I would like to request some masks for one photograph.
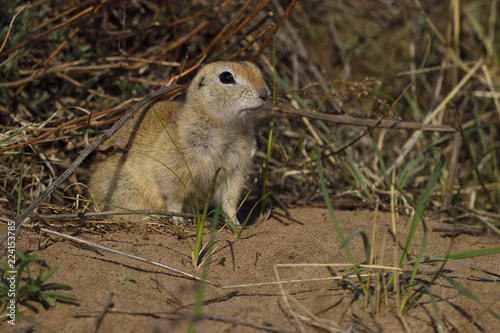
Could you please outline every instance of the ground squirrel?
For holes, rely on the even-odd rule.
[[[89,186],[95,200],[130,209],[168,210],[174,212],[192,212],[192,207],[203,207],[217,169],[223,167],[227,172],[227,182],[223,181],[222,171],[219,175],[214,198],[221,196],[223,211],[237,223],[236,213],[246,176],[250,170],[255,149],[254,121],[256,110],[263,106],[270,95],[270,91],[263,79],[260,70],[251,62],[216,62],[203,66],[192,81],[187,93],[185,102],[162,101],[145,108],[113,136],[108,142],[122,141],[127,149],[109,155],[103,160],[94,163]],[[175,218],[179,222],[183,222],[183,218]]]

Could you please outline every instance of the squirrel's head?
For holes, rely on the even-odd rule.
[[[263,79],[260,71],[257,66],[249,62],[226,62],[222,61],[208,64],[201,68],[193,80],[188,90],[187,97],[187,102],[195,108],[199,106],[208,111],[214,116],[220,120],[230,122],[239,119],[243,119],[248,115],[252,114],[254,110],[259,109],[268,99],[270,95],[270,91]]]

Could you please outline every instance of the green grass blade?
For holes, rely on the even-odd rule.
[[[325,202],[333,224],[339,238],[342,244],[344,244],[346,240],[343,233],[339,223],[334,212],[333,208],[328,192],[321,163],[319,148],[320,147],[316,147],[317,153],[317,165],[320,182],[321,190],[324,197]],[[358,278],[364,293],[366,292],[365,287],[359,274],[359,270],[357,267],[356,262],[347,244],[344,248],[349,259],[353,266],[354,270],[358,276]]]
[[[423,254],[425,250],[428,236],[426,226],[422,219],[423,211],[433,189],[439,180],[439,176],[444,165],[444,157],[442,153],[427,183],[423,194],[416,206],[414,215],[408,236],[401,255],[400,263],[400,267],[402,266],[410,247],[413,242],[416,231],[420,221],[422,220],[423,232],[423,238],[418,255],[414,262],[412,271],[408,285],[410,286],[401,303],[400,311],[404,310],[409,299],[409,295],[413,288],[415,279],[421,262],[422,262]]]
[[[443,275],[442,278],[446,280],[453,288],[457,290],[463,295],[467,297],[477,303],[483,307],[485,307],[485,305],[473,294],[466,288],[457,281],[454,279],[448,276]],[[500,316],[490,309],[487,310],[498,320],[500,320]]]
[[[433,275],[431,280],[427,283],[425,285],[421,292],[416,295],[418,296],[413,297],[410,303],[405,307],[404,312],[407,312],[416,305],[424,294],[429,294],[431,286],[435,284],[435,283],[442,275],[445,267],[448,261],[447,258],[441,262],[440,268],[436,271],[431,273]],[[453,246],[455,238],[453,236],[448,248],[446,257],[448,256]],[[415,261],[421,264],[424,262],[425,258],[418,257]],[[453,226],[453,235],[455,235],[456,217],[455,215]],[[423,237],[427,238],[427,232],[425,232]],[[424,282],[419,284],[424,285]],[[422,248],[426,248],[423,245]],[[425,226],[425,222],[423,225]],[[439,316],[439,314],[436,315]]]
[[[427,152],[423,154],[420,154],[404,169],[399,181],[396,187],[400,192],[409,179],[410,176],[413,171],[417,166],[421,165],[422,161],[428,154]]]
[[[217,223],[212,223],[209,242],[207,248],[207,256],[204,262],[203,269],[195,302],[193,310],[193,319],[190,323],[188,327],[188,333],[194,333],[196,330],[196,324],[197,320],[201,317],[202,309],[204,301],[204,289],[206,284],[206,280],[210,263],[210,259],[212,252],[213,244],[215,237],[217,229]],[[220,200],[217,200],[216,207],[214,213],[214,221],[218,221],[221,211],[221,204]]]
[[[370,137],[374,151],[379,161],[380,166],[382,170],[382,176],[383,176],[386,187],[389,188],[391,187],[389,179],[387,175],[386,167],[384,159],[373,136],[374,135],[370,134]]]
[[[490,41],[488,36],[484,31],[482,27],[482,22],[479,21],[473,13],[469,13],[469,15],[466,15],[467,21],[469,22],[470,26],[476,35],[477,38],[481,41],[483,46],[487,49],[489,53],[492,53],[492,42],[494,41]]]
[[[366,196],[362,198],[368,202],[372,202],[373,200],[372,194],[371,194],[363,174],[356,163],[351,159],[349,155],[345,154],[341,154],[340,159],[354,180],[354,181]],[[334,143],[339,144],[335,139],[330,128],[328,127],[326,123],[322,121],[317,120],[313,122],[323,131],[317,131],[330,150],[334,151],[338,150],[337,149]]]
[[[443,322],[441,318],[437,304],[437,303],[433,294],[428,285],[424,283],[420,284],[425,291],[427,295],[428,295],[430,299],[430,303],[432,307],[436,321],[436,324],[438,332],[445,332]]]
[[[330,86],[328,92],[326,93],[316,109],[316,112],[320,112],[319,111],[327,99],[333,89],[337,83],[339,79],[340,79],[347,68],[347,66],[345,66],[342,70],[337,76]]]
[[[202,215],[196,222],[196,231],[195,246],[193,254],[193,263],[194,267],[198,267],[199,263],[199,259],[201,254],[202,248],[202,240],[204,224],[207,216],[211,199],[216,187],[217,181],[219,174],[223,169],[224,173],[224,181],[227,186],[227,171],[222,168],[218,168],[212,180]],[[218,213],[217,218],[213,223],[213,224],[217,225],[218,221]],[[219,198],[217,198],[217,201],[220,201]]]
[[[13,133],[10,135],[6,137],[1,140],[0,141],[0,145],[14,137],[23,131],[27,128],[33,125],[34,124],[33,122],[31,123],[26,125],[21,127],[21,128],[17,130]]]
[[[418,254],[414,264],[413,267],[412,273],[409,282],[409,286],[413,285],[419,268],[422,261],[424,252],[426,248],[428,237],[428,232],[427,227],[424,221],[422,221],[423,231],[423,237],[422,242],[420,246]]]
[[[257,206],[271,194],[271,192],[268,192],[255,203],[251,209],[236,235],[237,235],[237,238],[240,238],[241,234],[245,228],[246,224],[247,226],[248,221],[252,214],[252,213]]]
[[[425,258],[422,261],[422,263],[432,263],[441,262],[445,260],[458,260],[470,258],[474,258],[487,255],[498,254],[500,253],[500,248],[489,248],[487,249],[481,249],[459,252],[450,254],[445,257],[440,256]],[[414,264],[414,259],[404,264],[403,266],[409,264]]]
[[[323,171],[320,158],[319,148],[317,147],[318,154],[317,155],[317,164],[318,172],[320,180],[321,189],[326,205],[332,221],[335,229],[339,237],[342,244],[344,244],[346,240],[342,231],[339,224],[333,209],[326,185]],[[355,261],[352,255],[348,246],[346,246],[346,251],[351,263],[355,264]]]
[[[351,233],[345,240],[341,245],[342,248],[346,247],[351,240],[356,236],[359,234],[361,237],[363,241],[364,248],[365,250],[366,262],[369,262],[371,257],[371,249],[368,236],[367,236],[365,232],[358,230],[356,230]]]
[[[422,217],[425,206],[429,199],[432,191],[438,180],[445,161],[444,156],[441,154],[437,163],[427,183],[423,194],[415,208],[415,212],[414,216],[412,220],[411,227],[405,244],[402,252],[400,262],[400,266],[402,266],[410,247],[413,242],[414,237],[419,223]]]

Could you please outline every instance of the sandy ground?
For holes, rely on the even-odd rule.
[[[216,238],[215,249],[208,272],[208,279],[223,286],[205,285],[202,319],[197,322],[196,332],[257,332],[261,331],[284,332],[325,332],[320,327],[357,332],[435,332],[437,327],[429,297],[424,296],[416,307],[404,315],[398,315],[395,295],[377,305],[378,297],[372,296],[367,305],[350,289],[348,284],[336,284],[330,280],[308,281],[290,283],[257,285],[277,281],[276,271],[281,280],[332,278],[335,264],[349,263],[344,251],[339,251],[340,243],[326,210],[317,207],[291,210],[291,216],[301,222],[272,218],[243,232],[241,239],[237,239],[227,230],[222,230]],[[58,237],[21,232],[18,238],[17,248],[28,254],[38,254],[50,268],[59,264],[60,268],[48,281],[70,284],[74,290],[66,292],[79,298],[80,304],[58,302],[54,308],[45,309],[37,303],[38,313],[23,311],[25,318],[14,327],[5,322],[1,323],[0,330],[15,332],[30,325],[30,320],[36,325],[32,332],[92,332],[112,292],[110,308],[100,322],[98,332],[186,332],[200,286],[199,282],[159,267],[108,252],[97,252]],[[173,234],[165,227],[134,224],[125,228],[80,228],[77,237],[114,249],[150,259],[200,277],[202,272],[192,267],[190,249],[185,240]],[[441,277],[432,288],[443,323],[445,332],[496,332],[500,322],[481,306],[462,295]],[[447,274],[474,293],[476,297],[500,314],[498,298],[500,294],[498,254],[464,261],[494,274],[497,281],[488,279],[469,268],[449,262],[445,268]],[[499,246],[499,238],[462,234],[455,238],[452,245],[450,235],[431,231],[425,256],[445,255],[448,251],[455,252]],[[358,211],[340,211],[336,213],[346,235],[356,230],[363,230],[370,238],[373,232],[374,211],[362,210]],[[377,253],[381,253],[383,226],[391,223],[391,215],[379,212],[377,226]],[[356,236],[350,245],[353,255],[360,264],[365,258],[361,237]],[[408,220],[400,217],[397,221],[398,236],[403,244],[408,230]],[[388,250],[383,253],[385,261],[392,262],[392,241],[387,237]],[[436,271],[440,266],[434,263],[421,268],[426,271]],[[418,281],[429,281],[432,277],[421,274]],[[410,254],[413,258],[419,249],[416,244]],[[418,244],[421,240],[421,227],[416,238]],[[285,266],[288,264],[308,264],[305,266]],[[377,285],[374,278],[371,283],[375,291]],[[429,230],[434,225],[429,221]],[[39,250],[39,241],[43,242]]]

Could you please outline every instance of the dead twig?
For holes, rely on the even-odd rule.
[[[227,60],[230,61],[234,60],[236,58],[242,53],[250,47],[257,41],[261,38],[270,30],[276,26],[273,24],[271,24],[265,29],[255,38],[250,41],[242,48],[229,57]]]
[[[254,63],[257,58],[267,46],[281,27],[285,20],[287,18],[291,11],[293,7],[297,4],[298,0],[293,0],[287,8],[277,24],[273,30],[264,42],[260,47],[256,54],[252,57],[252,63],[253,61]]]
[[[111,308],[112,304],[113,292],[110,292],[106,303],[102,311],[97,318],[94,324],[94,326],[92,332],[97,333],[99,327],[106,314]]]
[[[331,122],[338,124],[350,125],[366,127],[371,127],[386,128],[396,130],[401,130],[405,129],[410,130],[417,130],[425,132],[442,132],[455,133],[459,131],[455,127],[448,125],[440,125],[426,124],[413,122],[385,119],[370,119],[360,118],[342,115],[336,115],[321,113],[317,113],[302,109],[296,110],[277,106],[272,108],[275,111],[288,115],[303,117]]]
[[[45,233],[61,237],[77,243],[85,245],[96,250],[100,250],[113,253],[146,263],[152,265],[163,268],[181,275],[198,281],[202,281],[202,279],[194,275],[160,263],[150,260],[146,258],[134,255],[100,245],[81,239],[58,232],[43,228],[35,227],[30,227],[34,230]],[[220,284],[209,280],[203,280],[207,283],[216,286]]]
[[[184,213],[163,211],[147,210],[128,211],[120,210],[109,210],[111,211],[95,212],[67,213],[47,214],[37,214],[40,218],[48,220],[55,219],[55,220],[68,219],[83,219],[93,217],[101,217],[123,215],[131,215],[139,213],[150,215],[159,216],[166,216],[168,217],[177,216],[185,218],[193,218],[196,216],[191,213]],[[109,221],[115,223],[123,223],[123,221]],[[207,217],[207,221],[211,221],[213,220]],[[134,222],[128,221],[124,223],[132,223]]]
[[[29,5],[29,3],[25,5],[13,16],[13,17],[9,25],[6,35],[2,44],[0,48],[0,53],[1,53],[9,37],[14,21],[19,14]]]
[[[188,320],[193,320],[193,313],[189,311],[166,310],[162,311],[136,310],[120,309],[111,308],[108,312],[109,313],[135,315],[158,317],[163,315],[174,316],[176,318]],[[264,331],[279,333],[292,333],[294,332],[276,328],[266,325],[259,325],[251,323],[238,319],[203,313],[199,314],[199,318],[227,323],[236,324],[242,326],[254,328]],[[95,310],[78,310],[76,314],[77,317],[86,317],[95,315],[97,311]]]

